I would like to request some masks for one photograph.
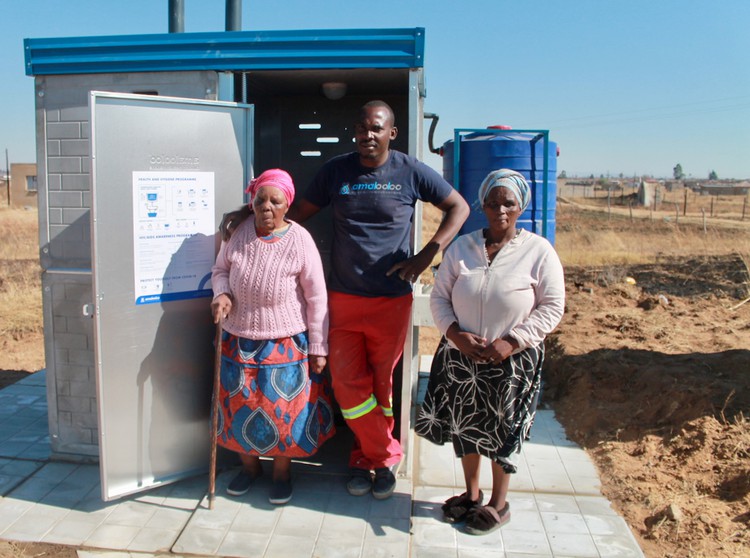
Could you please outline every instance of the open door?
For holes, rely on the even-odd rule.
[[[210,313],[211,291],[210,274],[219,242],[217,228],[223,213],[242,205],[244,188],[251,169],[253,111],[250,105],[152,96],[91,92],[92,214],[92,257],[94,300],[96,377],[102,498],[109,500],[193,475],[209,469],[209,416],[212,382],[214,328]]]

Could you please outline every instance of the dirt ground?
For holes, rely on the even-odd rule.
[[[549,340],[550,351],[546,372],[547,385],[544,399],[554,408],[569,437],[586,449],[599,468],[604,492],[630,525],[647,557],[727,557],[750,556],[750,327],[750,303],[741,305],[747,294],[747,268],[739,255],[713,258],[666,260],[657,264],[615,269],[566,268],[567,312],[559,329]]]
[[[75,548],[61,545],[56,545],[36,543],[8,542],[0,541],[0,558],[77,558],[77,553]]]
[[[656,264],[566,267],[567,311],[559,328],[548,340],[545,389],[542,404],[554,408],[569,437],[586,449],[599,469],[604,493],[630,525],[647,558],[716,558],[750,556],[750,303],[741,304],[748,296],[748,269],[741,255],[661,258]],[[3,340],[0,355],[0,385],[10,383],[37,369],[44,341],[39,333]],[[47,545],[0,542],[0,557],[32,557],[70,558],[76,555],[73,548]],[[561,218],[558,239],[566,230]]]

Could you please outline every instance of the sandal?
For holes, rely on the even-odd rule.
[[[477,500],[471,500],[466,492],[458,496],[454,496],[448,499],[442,506],[444,520],[449,523],[458,523],[464,521],[472,510],[481,504],[483,500],[483,494],[481,489]]]
[[[490,533],[501,527],[509,522],[511,518],[509,507],[509,503],[506,502],[505,506],[499,511],[491,506],[475,507],[467,518],[467,521],[465,529],[467,533],[474,535],[482,535]]]

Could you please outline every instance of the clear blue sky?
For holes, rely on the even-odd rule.
[[[722,178],[750,178],[750,0],[383,0],[375,3],[356,0],[243,0],[242,30],[426,27],[425,75],[427,90],[425,110],[440,115],[436,144],[452,138],[453,128],[477,128],[501,123],[516,128],[548,129],[561,150],[557,168],[572,174],[671,176],[673,167],[679,162],[686,174],[704,179],[712,169]],[[168,29],[168,0],[0,0],[0,77],[0,167],[5,167],[4,150],[8,148],[10,162],[35,162],[35,135],[33,78],[25,75],[22,40],[32,38],[166,33]],[[225,23],[225,0],[185,0],[185,32],[223,31]],[[439,169],[442,164],[437,156],[429,155],[426,162]]]

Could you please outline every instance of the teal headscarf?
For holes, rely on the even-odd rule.
[[[508,169],[501,169],[490,172],[484,179],[478,191],[478,201],[480,209],[483,206],[490,191],[497,187],[506,187],[512,192],[518,201],[522,212],[528,207],[531,197],[530,187],[522,175],[515,171]]]

